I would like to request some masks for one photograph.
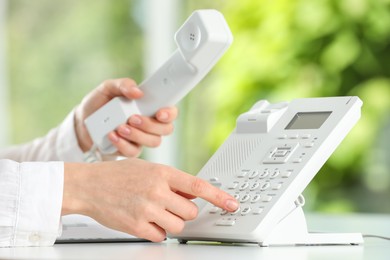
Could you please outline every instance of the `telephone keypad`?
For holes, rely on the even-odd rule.
[[[250,215],[261,215],[269,204],[277,194],[275,192],[281,189],[284,183],[290,178],[294,171],[291,169],[283,169],[279,167],[267,167],[256,169],[244,169],[239,172],[234,180],[225,186],[225,189],[240,202],[240,208],[233,212],[229,212],[213,206],[209,211],[210,214],[217,214],[221,217],[215,224],[219,226],[233,226],[237,221]]]
[[[217,210],[213,208],[210,210],[210,214],[218,214],[222,217],[216,223],[216,225],[223,226],[232,226],[242,218],[252,215],[259,215],[264,214],[264,212],[271,203],[286,182],[292,177],[294,170],[287,168],[285,162],[290,161],[295,164],[301,163],[305,154],[300,155],[296,153],[298,147],[313,148],[315,140],[307,140],[311,138],[310,134],[299,136],[294,135],[280,136],[279,139],[303,139],[304,143],[286,143],[275,146],[270,149],[262,161],[263,165],[256,169],[243,169],[237,173],[236,178],[226,185],[225,189],[240,202],[240,208],[233,213],[221,209]]]

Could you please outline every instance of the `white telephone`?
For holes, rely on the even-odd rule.
[[[259,101],[247,112],[238,116],[236,128],[201,170],[197,177],[205,179],[236,197],[241,206],[234,214],[224,211],[202,200],[195,200],[199,207],[199,214],[197,219],[187,222],[182,233],[170,236],[184,243],[191,240],[253,243],[257,243],[261,246],[278,245],[357,244],[363,243],[362,235],[358,233],[332,234],[316,233],[308,233],[304,214],[302,208],[305,199],[300,195],[329,157],[360,118],[362,102],[358,97],[331,97],[327,98],[308,98],[273,104],[263,100]]]

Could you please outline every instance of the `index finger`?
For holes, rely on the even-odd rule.
[[[179,171],[173,174],[169,181],[170,186],[178,191],[204,199],[218,207],[222,208],[229,211],[235,211],[239,206],[237,200],[227,193],[215,187],[206,181],[197,177]]]

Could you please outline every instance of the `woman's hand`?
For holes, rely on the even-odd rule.
[[[120,126],[114,131],[109,134],[109,139],[118,150],[120,155],[128,157],[134,157],[139,155],[143,146],[156,147],[160,145],[162,136],[171,134],[173,131],[173,121],[177,118],[178,112],[177,107],[161,108],[153,118],[139,115],[132,115],[126,123]],[[115,97],[123,96],[131,100],[141,98],[143,94],[134,81],[126,78],[105,81],[85,97],[77,108],[75,114],[75,128],[78,141],[80,148],[85,152],[91,149],[93,143],[84,123],[86,118],[105,104]]]
[[[203,180],[167,166],[148,162],[135,158],[125,160],[102,162],[90,164],[84,163],[65,163],[64,188],[62,210],[62,215],[77,213],[87,215],[104,225],[108,227],[156,242],[163,241],[167,232],[175,234],[181,232],[184,227],[184,221],[195,219],[198,213],[198,208],[190,199],[200,197],[228,211],[235,211],[238,207],[237,201],[228,194]]]

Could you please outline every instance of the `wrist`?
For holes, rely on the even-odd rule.
[[[63,193],[62,208],[61,215],[76,214],[81,214],[88,215],[89,210],[89,206],[87,202],[88,194],[86,187],[88,183],[90,176],[90,164],[82,163],[64,163],[64,182]]]
[[[83,152],[88,152],[91,148],[93,143],[92,140],[89,135],[85,125],[84,122],[82,113],[80,110],[80,106],[76,108],[74,118],[74,128],[78,144],[80,148]]]

